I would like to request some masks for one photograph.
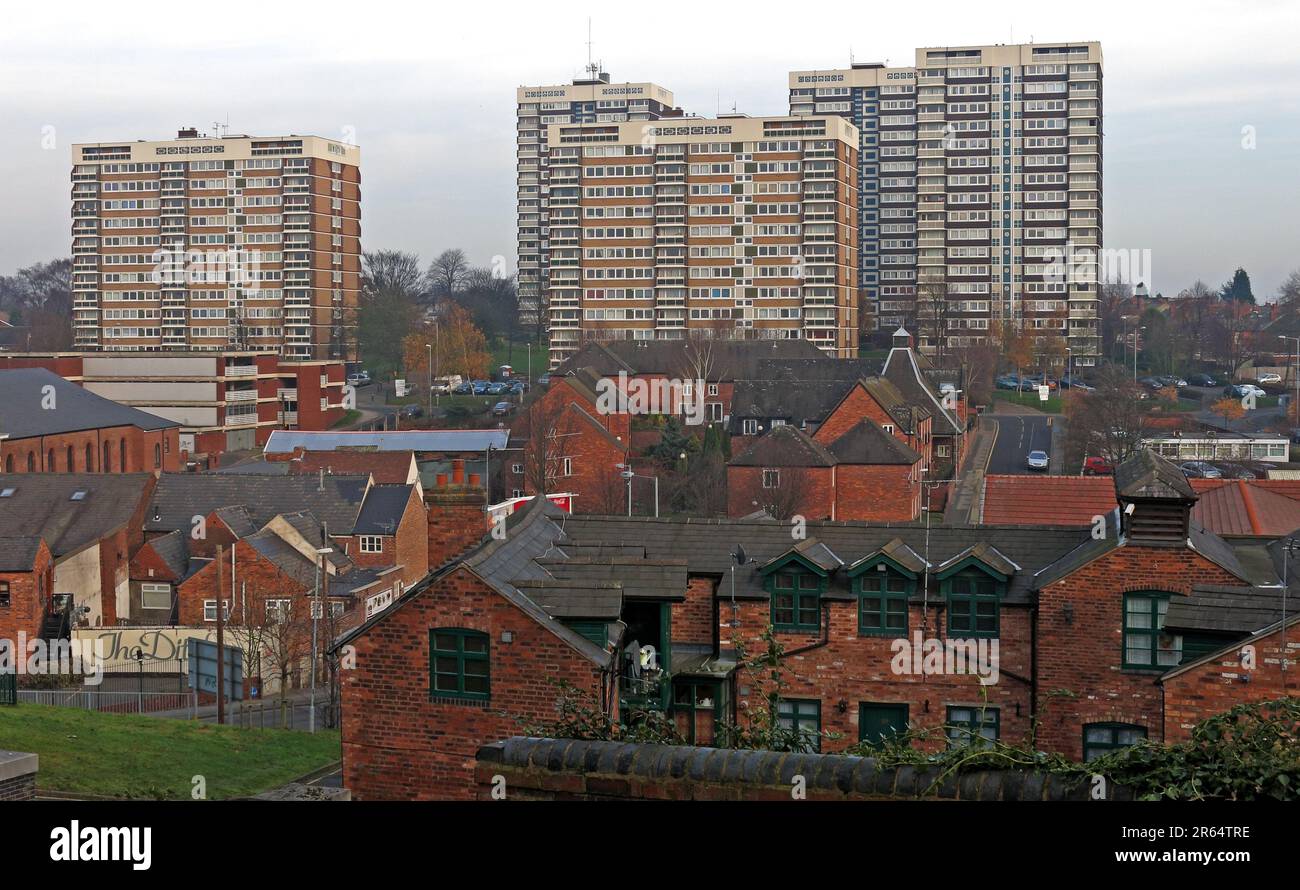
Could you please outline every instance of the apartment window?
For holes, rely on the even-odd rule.
[[[268,624],[278,624],[286,622],[289,618],[291,607],[291,600],[287,599],[271,599],[266,601],[265,611]]]
[[[438,628],[430,631],[430,684],[431,698],[448,698],[472,701],[488,701],[490,694],[489,659],[489,643],[487,633],[458,628]]]
[[[1083,729],[1083,753],[1085,762],[1089,762],[1116,750],[1135,745],[1147,738],[1147,730],[1145,726],[1117,723],[1096,723],[1085,725]]]
[[[11,605],[11,595],[9,582],[0,582],[0,607],[6,608]]]
[[[141,583],[141,604],[143,609],[170,609],[172,604],[171,585],[166,583]],[[214,603],[212,620],[215,620],[215,603]]]
[[[1144,592],[1126,593],[1124,600],[1124,649],[1123,666],[1127,668],[1156,669],[1178,665],[1182,658],[1182,636],[1164,633],[1164,626],[1170,595],[1166,593]]]
[[[820,626],[820,607],[821,579],[809,572],[778,571],[770,578],[771,610],[772,623],[777,630],[796,631],[817,631]]]
[[[807,747],[816,752],[820,752],[821,713],[819,700],[794,699],[783,699],[778,702],[778,725],[785,730],[798,733],[800,744],[795,747]]]
[[[892,737],[908,730],[909,706],[905,704],[868,703],[860,703],[859,718],[859,741],[878,748]]]
[[[708,384],[707,394],[710,396],[717,396],[719,393],[719,385],[715,383]]]
[[[204,622],[215,622],[217,619],[216,600],[204,600]],[[230,614],[230,600],[223,600],[223,620],[229,620]]]
[[[369,535],[362,535],[359,539],[360,552],[365,553],[383,553],[383,539],[381,536]]]
[[[995,637],[999,630],[999,581],[977,569],[967,569],[945,580],[948,616],[948,633],[953,636],[980,637]]]
[[[758,423],[757,419],[744,419],[742,422],[742,435],[756,435],[758,431]]]
[[[341,617],[344,613],[345,603],[338,601],[329,601],[329,614],[331,618],[336,618]]]
[[[951,706],[947,708],[945,732],[950,747],[959,747],[973,745],[984,747],[1000,738],[1000,713],[998,708],[979,707]]]
[[[899,573],[879,564],[876,570],[869,570],[857,579],[859,602],[859,634],[871,634],[906,635],[908,620],[908,599],[913,582]]]
[[[11,474],[14,472],[14,466],[13,455],[7,455],[5,459],[5,472]]]
[[[765,489],[775,489],[780,487],[780,473],[778,469],[764,469],[762,472],[762,487]]]
[[[512,473],[516,475],[522,475],[524,471],[524,465],[521,463],[513,463],[511,469]]]

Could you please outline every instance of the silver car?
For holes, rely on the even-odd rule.
[[[1049,457],[1047,453],[1041,450],[1032,450],[1027,457],[1027,468],[1031,470],[1037,470],[1046,471],[1049,467]]]

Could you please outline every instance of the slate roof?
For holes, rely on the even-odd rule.
[[[883,555],[893,560],[903,567],[917,574],[922,573],[929,563],[900,538],[895,537],[876,550],[863,556],[849,566],[851,570],[868,561]]]
[[[12,440],[118,426],[134,426],[146,431],[180,427],[179,423],[104,398],[43,368],[0,370],[0,429]],[[44,387],[52,387],[53,403],[49,401]]]
[[[152,474],[33,473],[29,474],[0,474],[0,490],[14,488],[12,496],[0,500],[0,536],[42,535],[56,558],[75,552],[126,525],[141,502],[153,478]],[[85,497],[74,501],[71,496],[78,491],[85,491]]]
[[[0,572],[28,572],[32,570],[39,550],[42,539],[39,535],[23,535],[0,537]]]
[[[507,447],[508,431],[496,429],[462,430],[415,430],[370,432],[356,431],[307,431],[273,430],[263,450],[264,454],[292,454],[297,447],[310,452],[367,449],[378,451],[453,452],[484,452],[489,445],[498,450]]]
[[[1195,500],[1197,495],[1181,470],[1175,465],[1150,449],[1140,449],[1115,468],[1114,483],[1116,493],[1119,499],[1160,499]]]
[[[235,535],[241,538],[254,533],[258,530],[258,526],[254,523],[247,509],[242,505],[237,504],[218,508],[212,511],[230,530]]]
[[[1191,596],[1177,596],[1170,599],[1165,625],[1168,629],[1230,633],[1252,633],[1282,618],[1282,586],[1240,586],[1196,585]]]
[[[758,362],[754,379],[791,381],[798,382],[851,382],[862,378],[879,376],[883,367],[883,360],[866,358],[850,359],[827,358],[824,354],[820,357],[779,359],[766,357]]]
[[[599,375],[616,376],[620,370],[628,374],[661,374],[673,377],[693,375],[699,361],[709,365],[708,379],[712,381],[731,381],[762,376],[758,371],[760,363],[766,360],[792,360],[825,358],[825,353],[806,339],[764,341],[742,340],[714,340],[710,341],[676,340],[588,342],[553,372],[553,376],[566,374],[578,368],[591,367]]]
[[[290,476],[278,477],[235,475],[215,473],[165,473],[160,476],[145,516],[145,531],[162,532],[177,529],[189,530],[192,516],[206,515],[220,508],[233,506],[242,508],[254,530],[262,527],[278,514],[309,510],[328,524],[331,534],[347,535],[352,533],[369,480],[366,476],[326,476],[322,483],[315,476]]]
[[[732,434],[740,434],[743,428],[741,422],[744,418],[776,418],[786,420],[787,424],[799,426],[822,421],[853,386],[855,381],[799,381],[744,379],[735,381],[732,400],[730,426]]]
[[[792,425],[780,425],[759,437],[743,452],[729,461],[729,466],[750,467],[830,467],[836,464],[836,459],[829,449]]]
[[[356,535],[394,535],[414,491],[413,485],[401,484],[399,485],[374,485],[367,493],[352,532]]]
[[[187,575],[190,559],[186,535],[180,529],[152,539],[146,543],[158,556],[175,578],[182,579]]]
[[[558,581],[554,579],[531,579],[516,581],[517,588],[553,618],[567,619],[618,620],[621,614],[624,594],[621,586],[617,581],[599,580],[576,581],[572,580]]]
[[[1271,624],[1260,627],[1245,638],[1237,638],[1220,648],[1195,659],[1185,662],[1161,675],[1159,682],[1162,682],[1200,666],[1240,651],[1243,646],[1256,642],[1282,629],[1284,621],[1280,618]],[[1300,616],[1289,612],[1284,622],[1287,628],[1294,628],[1300,621]]]
[[[646,560],[643,556],[578,556],[573,554],[581,549],[564,544],[562,549],[568,558],[553,557],[536,559],[537,563],[553,578],[565,581],[616,581],[621,584],[624,597],[628,599],[643,599],[647,598],[680,601],[684,600],[688,581],[687,562],[680,559]]]
[[[830,444],[829,450],[839,464],[868,465],[912,465],[921,460],[920,454],[891,434],[886,432],[872,420],[865,418]]]
[[[963,432],[963,426],[954,415],[943,408],[938,396],[925,375],[923,365],[929,365],[923,358],[919,361],[915,350],[895,346],[890,352],[886,359],[881,375],[894,384],[908,403],[924,406],[931,410],[933,418],[932,430],[935,435],[954,435]]]
[[[316,582],[317,566],[310,560],[279,536],[269,529],[265,529],[243,539],[261,555],[274,564],[286,575],[307,589],[313,589]],[[264,591],[264,593],[272,594],[276,591]]]

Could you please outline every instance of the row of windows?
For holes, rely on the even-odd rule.
[[[47,472],[59,471],[58,451],[54,448],[49,448],[44,466],[38,466],[38,452],[29,450],[25,459],[25,470],[29,473],[40,471]],[[113,463],[113,447],[111,441],[103,441],[100,472],[112,472],[114,468]],[[73,472],[76,468],[74,447],[69,445],[64,449],[62,472]],[[84,446],[84,461],[81,471],[93,473],[95,452],[92,445],[88,443]],[[126,439],[118,441],[118,454],[117,471],[125,472],[128,464]],[[153,447],[154,469],[162,468],[164,445],[157,442]],[[16,471],[15,455],[11,453],[4,458],[4,473],[11,474]],[[163,439],[168,451],[170,451],[170,440]]]

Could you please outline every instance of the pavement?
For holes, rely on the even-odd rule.
[[[953,487],[944,515],[944,526],[962,526],[970,524],[978,518],[979,499],[981,495],[985,473],[999,435],[999,421],[987,415],[983,415],[971,437],[962,471]]]

